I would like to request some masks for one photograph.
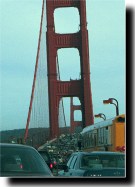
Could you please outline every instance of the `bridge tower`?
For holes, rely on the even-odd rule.
[[[47,53],[48,75],[48,81],[49,103],[50,126],[51,139],[59,135],[58,115],[60,99],[63,97],[78,97],[80,101],[81,105],[82,113],[82,128],[91,124],[93,124],[94,119],[93,116],[93,112],[92,99],[90,79],[89,55],[88,36],[86,17],[86,4],[85,0],[46,0],[47,22],[47,34],[46,32],[47,40]],[[58,79],[57,70],[57,51],[61,48],[77,48],[80,56],[81,78],[78,80],[62,81]],[[63,8],[66,7],[74,7],[78,8],[79,13],[80,17],[80,29],[77,33],[61,34],[55,33],[54,22],[54,10],[57,8]]]
[[[73,101],[73,97],[71,97],[70,100],[70,131],[71,133],[75,132],[75,128],[84,126],[82,125],[82,121],[75,121],[74,118],[74,111],[79,110],[81,110],[81,105],[74,105]]]

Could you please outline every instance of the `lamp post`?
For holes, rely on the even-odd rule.
[[[104,118],[102,119],[106,120],[106,118],[105,114],[101,113],[94,115],[94,117],[99,118]]]
[[[115,105],[116,109],[116,116],[120,115],[119,114],[119,106],[118,101],[114,98],[110,98],[107,100],[103,100],[103,104],[111,104]],[[115,101],[117,103],[112,102]]]

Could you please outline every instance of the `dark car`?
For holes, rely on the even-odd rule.
[[[112,152],[76,152],[72,154],[69,160],[66,165],[61,166],[61,168],[64,170],[59,171],[59,176],[75,177],[79,176],[90,177],[125,177],[125,155],[124,153]]]
[[[38,150],[38,151],[45,161],[50,169],[52,171],[55,166],[55,164],[52,159],[50,155],[46,149],[41,149],[43,150]]]
[[[47,165],[39,153],[32,147],[24,145],[16,144],[12,144],[0,143],[0,176],[11,177],[16,177],[20,176],[25,177],[35,176],[40,177],[53,177],[52,173]]]

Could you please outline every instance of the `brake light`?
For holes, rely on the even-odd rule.
[[[123,151],[125,151],[125,146],[122,146],[121,149]]]
[[[54,165],[56,165],[56,161],[54,161]]]
[[[125,150],[125,146],[117,146],[116,149],[117,151],[124,152]]]
[[[50,166],[51,170],[53,168],[53,164],[51,162]]]
[[[21,163],[20,165],[20,169],[23,169],[23,165]]]

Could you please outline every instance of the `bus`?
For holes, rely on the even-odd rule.
[[[82,130],[81,134],[82,142],[82,150],[85,151],[109,151],[116,152],[116,151],[120,152],[124,152],[125,150],[125,128],[125,114],[121,114],[121,115],[115,117],[111,119],[106,120],[86,127]]]

